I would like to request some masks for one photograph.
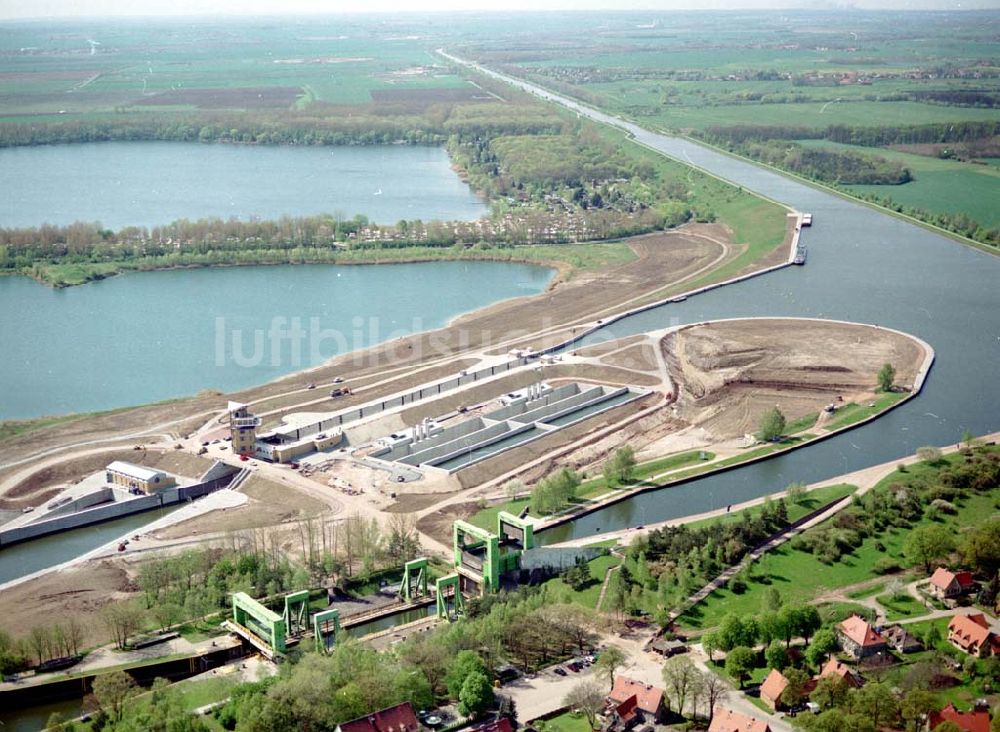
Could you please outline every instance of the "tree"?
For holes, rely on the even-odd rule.
[[[805,652],[805,656],[810,665],[818,668],[826,661],[830,654],[836,650],[838,646],[838,641],[835,632],[829,628],[822,628],[816,631],[811,643]]]
[[[737,646],[727,653],[725,664],[725,670],[729,675],[737,680],[740,688],[742,689],[744,682],[751,674],[755,666],[756,654],[752,649],[744,646]]]
[[[165,630],[170,626],[179,621],[183,616],[183,608],[175,602],[166,601],[154,605],[152,612],[154,617],[161,628]]]
[[[116,647],[120,650],[125,648],[129,637],[141,628],[143,617],[142,611],[134,605],[127,603],[116,603],[107,606],[101,612],[101,618],[111,635]]]
[[[850,699],[852,711],[859,713],[871,721],[876,728],[884,726],[894,726],[896,720],[899,715],[899,704],[887,683],[871,681],[853,692]]]
[[[461,650],[456,656],[445,677],[445,684],[450,698],[458,699],[467,678],[474,673],[486,674],[487,670],[484,662],[477,652],[469,650]]]
[[[624,446],[616,451],[604,464],[603,472],[606,483],[610,486],[624,484],[631,481],[636,463],[634,451],[630,446]]]
[[[878,372],[877,377],[879,388],[884,392],[888,392],[892,390],[893,385],[896,374],[896,370],[892,364],[887,362],[882,366]]]
[[[707,632],[702,638],[702,646],[704,651],[708,658],[709,663],[714,663],[714,653],[717,647],[717,640],[714,632]]]
[[[934,446],[925,446],[917,449],[916,454],[921,461],[931,464],[936,463],[941,460],[942,455],[940,449]]]
[[[809,675],[803,670],[796,668],[789,668],[783,673],[788,682],[780,697],[780,702],[784,705],[790,707],[794,706],[800,703],[806,695],[806,689],[810,681]]]
[[[729,687],[721,677],[716,674],[709,672],[703,676],[703,695],[706,705],[708,721],[710,725],[711,723],[716,706],[727,698],[729,691]]]
[[[729,613],[722,618],[719,626],[714,635],[718,649],[728,651],[738,646],[744,646],[749,647],[754,645],[758,639],[759,631],[758,625],[753,618],[734,613]]]
[[[820,678],[810,695],[811,700],[816,703],[822,708],[827,709],[842,705],[847,695],[849,688],[845,681],[839,677],[830,675]]]
[[[624,652],[618,647],[614,645],[609,645],[602,650],[594,665],[595,673],[601,678],[605,678],[609,683],[609,687],[613,687],[616,671],[625,664],[627,658]]]
[[[904,695],[900,705],[900,713],[908,728],[912,732],[917,732],[930,712],[937,708],[937,700],[935,694],[925,689],[912,689]]]
[[[777,640],[772,640],[765,651],[765,660],[768,667],[774,669],[781,671],[788,665],[789,660],[786,648]]]
[[[979,526],[967,533],[961,548],[964,561],[980,573],[989,578],[996,577],[1000,569],[1000,519],[994,519]]]
[[[563,704],[569,708],[581,711],[586,717],[591,729],[595,729],[597,716],[603,709],[605,702],[605,696],[600,685],[593,681],[588,680],[578,684],[569,691],[563,700]]]
[[[683,715],[687,700],[700,680],[700,675],[694,665],[687,657],[679,656],[671,659],[664,665],[661,672],[665,687],[666,695],[671,699],[678,714]],[[693,717],[695,710],[691,709]]]
[[[100,674],[94,679],[92,689],[93,694],[100,706],[114,723],[121,720],[124,707],[127,701],[138,692],[134,679],[127,673],[119,670],[104,674]]]
[[[477,718],[494,704],[493,686],[486,674],[477,671],[468,675],[463,684],[458,697],[459,701],[458,711],[466,717]]]
[[[904,543],[904,554],[913,561],[922,563],[926,572],[930,573],[935,562],[943,558],[955,548],[952,531],[939,524],[928,525],[911,530]]]
[[[806,485],[802,482],[793,482],[786,487],[786,496],[790,502],[800,504],[804,502],[806,495]]]
[[[786,418],[777,406],[764,414],[761,419],[759,424],[758,439],[765,441],[774,441],[780,438],[784,432],[786,425]]]

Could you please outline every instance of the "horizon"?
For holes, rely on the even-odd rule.
[[[276,0],[218,0],[209,4],[195,0],[165,3],[160,0],[97,0],[83,5],[72,0],[41,0],[31,4],[0,2],[0,21],[16,20],[29,21],[121,19],[268,17],[334,17],[344,15],[430,15],[446,13],[467,15],[478,14],[599,13],[648,13],[754,11],[808,12],[838,10],[842,11],[951,12],[1000,10],[1000,0],[982,0],[975,2],[960,0],[861,0],[832,5],[814,0],[709,0],[703,3],[692,0],[656,0],[632,3],[629,7],[610,6],[607,0],[550,0],[540,3],[521,0],[499,7],[494,0],[423,0],[419,4],[403,3],[398,0],[342,1],[332,10],[327,3],[311,0],[297,0],[287,3]]]

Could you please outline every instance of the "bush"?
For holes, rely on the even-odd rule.
[[[728,584],[731,591],[736,595],[743,594],[748,588],[746,581],[740,576],[738,575],[733,577]]]
[[[892,574],[902,571],[902,567],[898,561],[889,557],[885,557],[876,561],[873,566],[873,571],[877,574],[881,575]]]

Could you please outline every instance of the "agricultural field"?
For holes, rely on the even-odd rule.
[[[611,16],[596,30],[541,24],[535,35],[507,47],[479,40],[469,52],[485,63],[655,129],[693,135],[737,153],[817,180],[992,248],[1000,241],[995,201],[1000,193],[995,174],[996,136],[1000,126],[1000,48],[997,16],[989,12],[914,12],[890,17],[882,12],[855,11],[848,15],[816,11],[781,15],[759,11],[710,16],[700,12]],[[882,180],[844,180],[835,173],[853,158],[828,159],[825,166],[803,165],[794,150],[783,157],[774,147],[803,137],[835,139],[839,133],[864,138],[871,147],[838,149],[840,153],[859,152],[864,160],[873,153],[907,166],[916,180],[891,188]],[[891,150],[876,146],[894,143],[954,143],[985,149],[984,154],[937,161],[939,151]],[[767,154],[747,142],[774,143]]]
[[[203,110],[238,110],[261,111],[304,109],[314,105],[427,105],[435,102],[484,97],[480,90],[442,65],[429,40],[416,41],[410,30],[403,36],[391,26],[344,20],[299,21],[282,25],[259,19],[232,22],[224,31],[213,21],[180,24],[162,19],[142,26],[133,23],[93,24],[82,22],[43,25],[27,22],[4,25],[0,30],[0,122],[36,121],[112,115],[122,117],[159,112]]]
[[[908,208],[919,208],[934,213],[962,212],[989,228],[1000,227],[1000,208],[995,204],[1000,198],[1000,166],[976,160],[968,162],[906,152],[885,148],[874,149],[851,145],[844,145],[823,140],[798,141],[804,146],[849,151],[864,155],[876,155],[901,164],[911,170],[914,179],[902,185],[847,185],[846,189],[859,194],[871,194],[883,199],[887,198]]]

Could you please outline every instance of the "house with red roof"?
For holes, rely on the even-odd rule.
[[[784,707],[780,699],[781,695],[787,687],[789,683],[788,679],[782,674],[780,670],[772,668],[760,687],[760,699],[775,712]]]
[[[863,685],[863,681],[860,676],[852,669],[835,658],[831,658],[823,667],[819,673],[818,678],[834,677],[839,679],[852,688],[859,688]]]
[[[965,595],[975,590],[976,585],[971,572],[964,570],[954,572],[940,566],[932,575],[929,582],[929,593],[942,600],[951,600]]]
[[[708,732],[772,732],[767,721],[748,716],[727,708],[718,708],[714,714]]]
[[[955,614],[949,623],[948,628],[948,640],[957,648],[968,654],[979,657],[986,657],[1000,649],[996,637],[992,632],[989,622],[983,613],[965,614]]]
[[[335,732],[419,732],[420,727],[410,702],[402,703],[338,725]]]
[[[859,616],[853,615],[840,623],[837,627],[838,638],[844,651],[859,660],[886,653],[889,649],[886,640],[865,620]]]
[[[928,727],[932,731],[941,724],[947,721],[952,722],[966,732],[990,732],[990,714],[985,708],[967,712],[958,711],[953,704],[949,704],[938,712],[931,712],[928,719]]]
[[[659,688],[622,676],[617,676],[613,688],[607,699],[608,719],[604,727],[611,729],[628,729],[639,723],[655,724],[661,721],[665,715],[664,692]]]

